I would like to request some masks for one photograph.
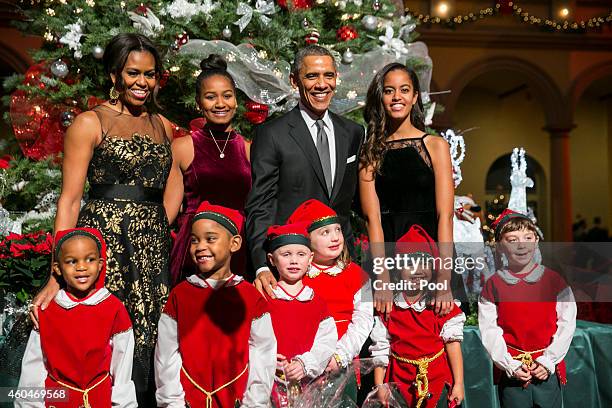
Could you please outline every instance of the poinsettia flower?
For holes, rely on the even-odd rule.
[[[10,163],[13,159],[12,156],[8,155],[4,155],[4,156],[0,158],[0,169],[6,169],[10,168]]]

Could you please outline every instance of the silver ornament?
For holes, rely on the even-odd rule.
[[[63,127],[67,128],[68,127],[72,124],[74,120],[76,115],[71,111],[65,111],[60,114],[60,121]]]
[[[373,4],[372,6],[374,11],[379,11],[381,9],[382,5],[380,1],[381,0],[374,0]]]
[[[94,58],[98,59],[102,59],[104,54],[104,50],[101,46],[97,45],[93,47],[92,52]]]
[[[63,78],[67,76],[69,71],[68,66],[64,61],[60,60],[55,60],[51,65],[50,69],[52,73],[56,76],[60,78]]]
[[[222,30],[222,34],[223,38],[228,39],[230,39],[232,36],[232,32],[228,25]]]
[[[308,20],[306,19],[308,18],[304,18],[302,21],[302,24],[303,28],[308,28],[310,24]]]
[[[371,15],[367,15],[362,18],[362,23],[365,29],[369,31],[374,31],[377,29],[378,25],[378,18],[375,16]]]
[[[354,60],[354,55],[350,49],[348,49],[343,53],[342,58],[342,62],[346,64],[351,64]]]

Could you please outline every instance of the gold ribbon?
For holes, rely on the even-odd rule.
[[[432,357],[427,357],[414,360],[404,358],[392,352],[392,356],[398,361],[411,364],[417,367],[416,383],[417,387],[417,394],[418,400],[416,408],[421,408],[422,403],[429,393],[429,384],[427,375],[429,363],[430,363],[439,357],[444,353],[444,348],[443,348]]]
[[[183,365],[181,368],[182,371],[190,382],[201,392],[206,395],[206,408],[212,408],[213,404],[212,396],[221,390],[227,387],[235,382],[247,372],[249,364],[247,364],[240,374],[238,374],[235,378],[212,391],[207,391],[196,382],[187,372]]]
[[[72,386],[54,378],[53,376],[49,375],[52,380],[61,385],[71,390],[83,393],[83,408],[91,408],[88,397],[89,392],[101,384],[109,377],[108,371],[105,376],[94,385],[85,389],[82,389]]]
[[[546,348],[538,350],[532,351],[525,351],[509,345],[507,346],[521,353],[517,355],[512,357],[513,359],[521,361],[521,363],[526,365],[528,368],[533,364],[534,360],[532,355],[538,353],[542,352],[546,350]]]

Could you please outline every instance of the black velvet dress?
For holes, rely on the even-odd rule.
[[[380,205],[382,226],[385,240],[388,245],[395,242],[405,234],[413,224],[417,224],[424,228],[436,242],[438,237],[438,222],[435,189],[435,176],[431,158],[425,144],[425,138],[440,136],[425,135],[419,138],[407,138],[387,142],[388,149],[385,154],[381,166],[381,174],[376,174],[375,185]],[[467,310],[467,300],[461,277],[456,273],[452,273],[451,286],[454,297],[462,302],[462,309]]]

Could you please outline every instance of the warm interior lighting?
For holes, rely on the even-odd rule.
[[[445,2],[440,2],[437,7],[437,10],[440,15],[446,15],[448,12],[449,11],[449,7],[447,3]]]
[[[569,16],[570,12],[568,8],[566,7],[564,7],[560,9],[559,14],[561,17],[566,18]]]

